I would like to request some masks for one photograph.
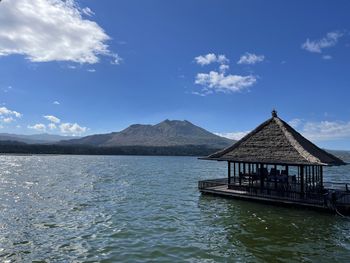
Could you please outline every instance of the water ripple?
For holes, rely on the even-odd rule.
[[[0,258],[1,262],[146,262],[277,262],[327,262],[331,258],[336,262],[347,262],[350,255],[350,223],[336,216],[303,210],[281,208],[265,205],[199,195],[197,188],[197,181],[204,178],[225,177],[226,167],[218,163],[199,161],[195,158],[187,157],[65,156],[0,156],[0,166]],[[344,174],[349,175],[349,166],[325,171],[338,180],[344,180]]]

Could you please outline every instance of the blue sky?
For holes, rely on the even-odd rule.
[[[272,109],[276,108],[280,117],[289,122],[298,130],[320,146],[335,149],[350,149],[350,108],[348,104],[350,96],[350,28],[350,1],[270,1],[216,1],[212,0],[170,1],[158,0],[142,1],[86,0],[62,2],[58,0],[3,0],[0,4],[0,132],[29,134],[46,132],[67,135],[81,135],[118,131],[134,123],[154,124],[166,119],[188,120],[210,131],[234,138],[238,138],[268,118]]]

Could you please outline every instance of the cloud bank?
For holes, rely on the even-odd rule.
[[[221,73],[215,71],[211,71],[208,73],[198,73],[195,80],[195,84],[198,84],[209,88],[214,91],[225,92],[236,92],[241,91],[255,84],[257,80],[255,76],[250,75],[246,76],[236,75]]]
[[[84,16],[92,17],[93,13],[89,8],[81,9],[74,0],[60,1],[62,0],[3,0],[0,4],[0,23],[1,27],[0,36],[0,56],[6,56],[14,54],[22,55],[32,62],[68,61],[72,62],[94,64],[100,61],[100,56],[107,56],[111,58],[113,64],[119,64],[121,60],[120,56],[110,51],[106,42],[111,39],[96,22],[84,18]]]
[[[202,66],[208,65],[214,63],[219,63],[218,70],[213,70],[207,73],[198,73],[196,74],[194,83],[203,87],[200,92],[192,92],[192,94],[203,96],[216,92],[223,92],[225,93],[238,92],[248,88],[256,83],[257,79],[255,76],[251,75],[244,76],[242,75],[228,74],[227,72],[230,68],[228,64],[230,60],[224,55],[217,55],[213,53],[208,53],[208,54],[195,57],[194,59],[196,63]]]

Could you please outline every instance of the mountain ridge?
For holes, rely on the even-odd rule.
[[[214,134],[186,120],[182,121],[178,120],[169,120],[167,119],[155,125],[145,124],[133,124],[119,132],[114,132],[103,134],[99,134],[91,135],[77,139],[67,140],[61,141],[60,144],[69,145],[67,144],[84,145],[103,147],[130,146],[157,146],[164,147],[171,146],[200,145],[215,148],[223,148],[233,144],[234,141]]]
[[[29,144],[39,144],[56,143],[60,141],[70,139],[76,138],[78,137],[72,136],[65,136],[52,134],[44,133],[38,134],[24,135],[18,134],[4,133],[0,133],[0,141],[15,141],[24,143]]]

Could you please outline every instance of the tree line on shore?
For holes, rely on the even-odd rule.
[[[168,146],[164,147],[160,146],[129,146],[107,147],[98,147],[83,145],[70,145],[48,144],[29,144],[13,141],[0,141],[0,153],[13,154],[62,154],[85,155],[153,155],[176,156],[206,156],[218,150],[218,149],[209,148],[206,146],[195,145],[175,146]]]

